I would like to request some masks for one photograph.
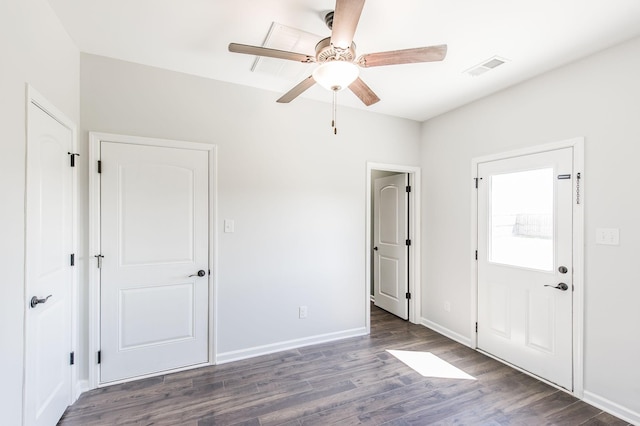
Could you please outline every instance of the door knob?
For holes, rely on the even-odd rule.
[[[40,299],[36,296],[33,296],[30,301],[30,304],[31,308],[35,308],[38,304],[41,304],[46,303],[49,298],[53,296],[51,295],[49,295],[45,298]]]
[[[568,268],[565,266],[560,266],[558,269],[559,272],[563,274],[566,274],[568,272]]]
[[[206,273],[204,270],[200,270],[195,274],[189,275],[189,277],[195,277],[193,276],[203,277],[207,274]]]
[[[378,247],[376,246],[377,247],[373,247],[373,249],[374,251],[378,251]]]
[[[565,283],[560,283],[555,286],[551,285],[545,285],[545,287],[551,287],[564,291],[568,290],[568,285]]]

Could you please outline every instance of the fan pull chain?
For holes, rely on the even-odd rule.
[[[332,116],[332,126],[334,133],[334,135],[337,135],[337,96],[338,90],[334,89],[333,92]]]

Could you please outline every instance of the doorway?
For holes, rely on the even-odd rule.
[[[394,193],[395,197],[389,197],[394,203],[394,208],[408,195],[406,204],[402,201],[403,207],[407,213],[404,217],[409,219],[400,227],[407,232],[401,232],[405,236],[397,239],[406,255],[406,262],[402,260],[403,265],[397,268],[404,268],[405,275],[408,282],[408,291],[399,291],[395,285],[387,289],[387,301],[397,306],[402,306],[406,313],[401,313],[400,317],[414,323],[421,323],[420,302],[420,243],[419,239],[420,231],[420,167],[374,163],[367,163],[366,180],[367,184],[366,195],[366,263],[365,284],[366,322],[367,333],[370,331],[370,302],[374,299],[375,287],[374,283],[376,258],[375,254],[380,252],[380,245],[376,245],[374,231],[375,215],[374,202],[376,191],[375,179],[390,177],[393,181],[393,176],[402,181],[383,185],[391,189],[388,194]],[[390,263],[396,264],[396,260],[391,256],[386,256]],[[377,252],[373,247],[378,247]]]
[[[96,310],[93,314],[96,351],[96,385],[106,385],[211,364],[213,359],[213,272],[213,199],[214,149],[212,145],[92,133],[92,162],[97,167],[90,171],[94,180],[92,187],[93,194],[92,217],[99,220],[92,224],[94,234],[91,243],[94,252],[93,277],[99,281],[99,292],[94,293]]]
[[[533,151],[507,154],[474,160],[474,172],[477,189],[476,210],[477,249],[476,254],[476,280],[477,311],[475,329],[475,346],[482,351],[571,392],[578,388],[575,383],[581,381],[575,352],[581,349],[581,318],[574,315],[582,309],[581,298],[582,290],[581,267],[582,249],[578,243],[582,238],[582,209],[583,197],[581,153],[581,139],[569,143],[548,145]]]

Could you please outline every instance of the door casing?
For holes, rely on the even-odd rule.
[[[585,198],[584,147],[584,137],[577,137],[571,139],[480,157],[472,159],[470,185],[474,186],[471,192],[471,239],[472,243],[470,256],[471,268],[471,311],[470,336],[471,347],[477,350],[477,343],[476,324],[478,320],[478,271],[475,253],[478,247],[478,193],[475,189],[475,182],[479,163],[505,159],[565,148],[573,148],[573,174],[581,173],[580,184],[579,204],[576,203],[576,192],[573,190],[573,241],[572,246],[573,256],[574,280],[572,324],[573,330],[573,390],[572,394],[579,398],[583,398],[584,380],[583,375],[584,319],[584,202]],[[539,379],[561,390],[567,390],[536,376]],[[531,374],[514,365],[512,366],[526,373]]]
[[[365,278],[364,293],[366,333],[370,334],[370,316],[371,312],[370,303],[371,297],[370,293],[371,287],[371,250],[373,237],[371,233],[372,221],[372,170],[406,173],[410,174],[409,183],[411,187],[410,200],[409,238],[411,241],[411,249],[409,253],[409,291],[411,295],[409,302],[409,322],[416,324],[421,324],[421,298],[420,294],[421,270],[420,217],[421,171],[420,167],[380,163],[366,162],[366,169],[365,243]]]
[[[208,365],[216,365],[217,349],[217,272],[218,268],[217,257],[218,244],[217,239],[217,145],[210,144],[124,135],[95,132],[89,132],[89,251],[88,255],[89,301],[89,388],[93,389],[101,386],[99,376],[99,366],[97,362],[97,354],[100,348],[100,275],[95,256],[100,253],[100,177],[98,171],[98,161],[100,157],[100,145],[102,141],[107,141],[131,144],[201,150],[208,151],[210,168],[209,181],[209,263],[211,267],[211,273],[209,283],[209,332]],[[157,374],[150,374],[132,379],[126,379],[119,382],[111,382],[107,385],[150,377]],[[171,372],[187,370],[193,367],[186,367],[173,370]]]

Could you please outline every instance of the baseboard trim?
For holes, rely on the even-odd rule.
[[[421,318],[420,324],[449,338],[455,341],[468,347],[472,347],[471,343],[471,339],[461,335],[451,330],[429,320],[424,318]]]
[[[619,418],[632,424],[640,425],[640,414],[607,399],[591,392],[585,390],[583,400],[587,403],[603,410]]]
[[[367,334],[365,327],[353,329],[302,338],[244,349],[216,354],[216,364],[222,364],[269,354],[281,351],[294,349],[306,346],[340,340],[347,338],[362,336]]]
[[[89,384],[89,380],[80,380],[76,382],[74,400],[75,403],[81,395],[81,394],[89,390],[90,390]]]

